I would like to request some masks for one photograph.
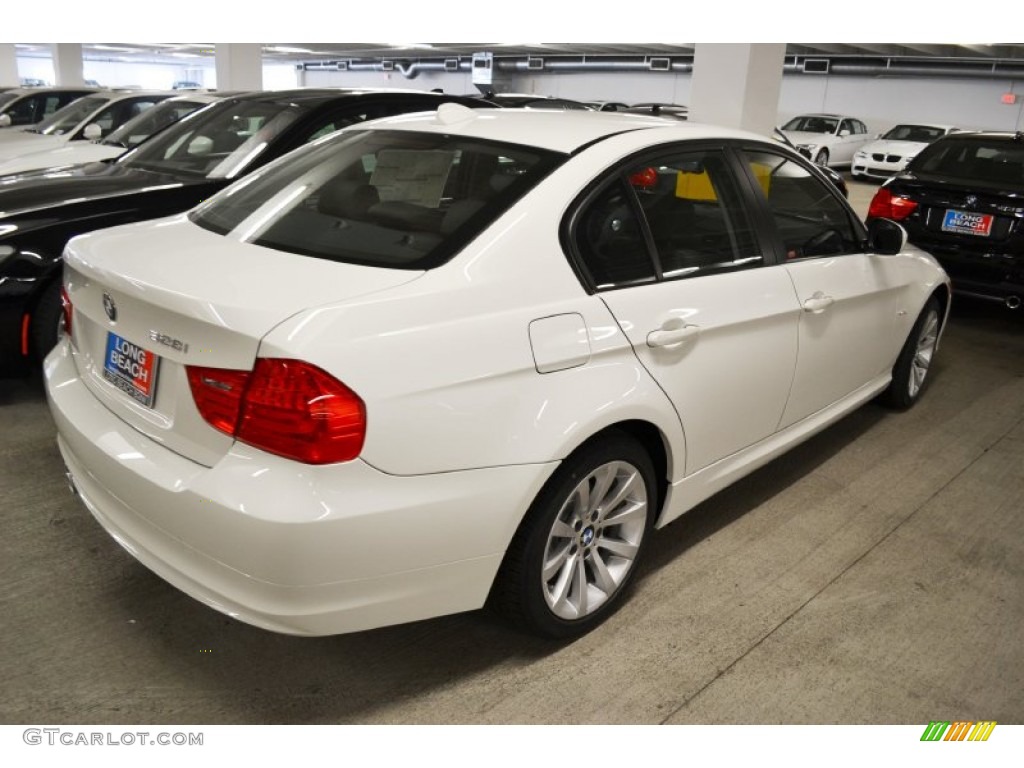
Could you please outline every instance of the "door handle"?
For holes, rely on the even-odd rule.
[[[665,329],[663,328],[649,333],[647,337],[647,342],[648,346],[658,348],[674,347],[682,343],[688,339],[693,338],[699,335],[701,328],[696,325],[686,325],[680,328]]]
[[[822,312],[835,302],[834,298],[819,291],[803,302],[803,307],[805,311],[817,314]]]

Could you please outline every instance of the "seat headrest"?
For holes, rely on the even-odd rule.
[[[364,183],[347,179],[335,179],[323,186],[319,192],[318,210],[322,213],[344,219],[365,219],[368,209],[379,202],[379,196],[376,188]]]

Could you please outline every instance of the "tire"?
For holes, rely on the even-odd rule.
[[[882,401],[888,406],[902,410],[909,408],[920,398],[925,386],[930,379],[928,375],[934,358],[940,327],[940,310],[938,301],[934,296],[929,298],[911,331],[893,368],[892,382],[882,396]]]
[[[583,446],[569,457],[547,482],[531,506],[510,544],[492,590],[490,603],[517,626],[532,633],[560,640],[584,635],[611,615],[620,603],[636,569],[652,529],[658,497],[653,464],[645,449],[632,437],[616,431]]]
[[[829,159],[829,153],[827,149],[823,148],[817,152],[814,158],[814,163],[820,166],[827,166]]]
[[[62,315],[61,299],[60,294],[62,284],[59,278],[45,288],[32,314],[30,333],[32,352],[36,359],[40,361],[50,352],[57,343]]]

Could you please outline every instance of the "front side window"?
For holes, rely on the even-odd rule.
[[[747,150],[743,153],[760,191],[766,200],[784,249],[784,256],[788,260],[861,252],[859,233],[852,223],[849,210],[837,197],[833,188],[792,159],[769,152]]]
[[[395,131],[354,131],[331,134],[221,192],[189,215],[197,225],[232,238],[281,251],[340,262],[399,269],[427,269],[445,262],[468,240],[480,232],[559,163],[564,156],[543,150],[442,134]]]
[[[595,287],[600,290],[655,280],[695,277],[762,265],[761,251],[724,153],[720,149],[672,154],[625,168],[583,209],[577,219],[575,243],[580,258]]]

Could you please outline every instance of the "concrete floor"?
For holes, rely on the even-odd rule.
[[[4,511],[0,545],[0,723],[891,723],[924,724],[937,718],[1024,722],[1024,321],[997,307],[958,301],[925,398],[908,413],[892,413],[872,404],[702,505],[654,537],[627,604],[600,629],[566,646],[521,635],[481,612],[335,638],[305,639],[274,635],[225,618],[163,583],[120,549],[67,490],[40,381],[0,381],[0,497]],[[850,198],[869,196],[873,189],[857,185]]]

